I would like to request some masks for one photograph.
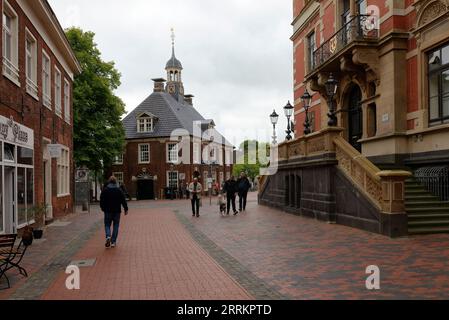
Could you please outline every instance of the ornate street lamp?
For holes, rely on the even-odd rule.
[[[310,124],[309,114],[309,110],[311,102],[312,97],[306,89],[302,97],[301,98],[304,105],[305,115],[304,131],[304,135],[307,135],[311,133]]]
[[[276,112],[275,109],[271,115],[270,114],[270,119],[273,126],[273,145],[276,145],[277,143],[276,126],[278,122],[279,116]]]
[[[332,72],[325,84],[325,87],[328,100],[329,108],[328,119],[329,117],[328,125],[331,126],[337,126],[337,120],[335,106],[334,99],[337,92],[338,87],[338,83],[336,79],[334,78]]]
[[[287,120],[288,124],[286,133],[287,133],[286,139],[288,140],[288,141],[292,139],[291,133],[293,128],[292,127],[291,122],[290,120],[293,114],[294,108],[290,103],[290,101],[289,100],[287,104],[284,108],[285,115],[287,118]]]

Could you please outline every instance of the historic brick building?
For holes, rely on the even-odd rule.
[[[72,85],[74,75],[80,71],[80,67],[60,25],[47,0],[32,1],[22,0],[2,0],[0,4],[2,32],[0,44],[1,59],[0,94],[0,233],[13,233],[28,223],[33,223],[31,208],[35,205],[44,203],[48,205],[47,221],[72,211],[73,167]]]
[[[311,193],[330,196],[324,200],[329,207],[322,209],[316,200],[309,213],[315,217],[324,212],[331,216],[329,220],[378,232],[388,233],[382,224],[387,220],[393,221],[389,231],[396,230],[395,234],[439,232],[449,231],[449,113],[449,2],[445,0],[406,0],[396,1],[364,0],[293,0],[293,8],[294,78],[296,141],[286,146],[290,153],[287,158],[294,156],[294,143],[306,143],[323,134],[321,144],[314,144],[315,152],[326,149],[335,165],[328,164],[336,176],[341,173],[341,180],[335,181],[329,176],[328,190],[317,191],[318,185],[310,189]],[[405,180],[398,177],[405,172],[393,172],[398,180],[387,188],[380,176],[387,174],[386,169],[405,169],[415,176]],[[302,99],[306,89],[312,95],[308,116],[312,133],[305,135],[306,112]],[[395,214],[383,215],[387,211],[382,204],[382,200],[403,203],[394,210]],[[343,184],[342,179],[355,191],[352,195],[332,183]],[[337,126],[330,127],[328,114],[333,108]],[[329,128],[339,137],[331,144]],[[339,207],[339,203],[360,203],[356,206]],[[336,80],[336,91],[330,92],[332,82],[328,79]],[[303,200],[297,211],[306,211]],[[359,199],[358,194],[366,195],[363,205]]]
[[[194,176],[198,174],[207,191],[208,186],[207,177],[220,184],[231,176],[233,159],[233,146],[216,130],[214,121],[205,119],[197,112],[193,105],[193,95],[185,95],[182,79],[183,68],[181,62],[176,58],[173,44],[172,56],[166,65],[167,80],[160,78],[154,80],[154,92],[146,99],[123,120],[126,136],[126,147],[123,155],[116,158],[115,163],[109,172],[117,177],[120,183],[124,184],[132,198],[141,199],[159,199],[163,197],[165,188],[169,187],[178,189],[181,185],[191,182]]]

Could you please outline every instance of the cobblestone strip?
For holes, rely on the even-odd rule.
[[[259,278],[238,261],[218,246],[203,233],[196,228],[187,218],[175,210],[174,212],[178,219],[190,233],[195,241],[233,278],[257,300],[291,300],[291,297],[281,294],[270,286],[263,280]]]
[[[35,273],[19,288],[9,298],[9,300],[38,300],[50,286],[56,278],[59,273],[67,267],[72,260],[71,259],[87,242],[98,230],[102,226],[102,222],[100,220],[87,230],[80,234],[75,238],[49,262],[43,266]]]

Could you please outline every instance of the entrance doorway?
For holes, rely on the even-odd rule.
[[[16,233],[16,202],[16,198],[15,167],[10,167],[4,166],[4,194],[5,216],[5,233]]]
[[[347,101],[348,105],[348,141],[354,148],[360,152],[362,151],[362,147],[359,141],[363,136],[363,116],[361,104],[362,98],[362,93],[359,87],[356,84],[349,92]]]
[[[154,188],[154,181],[152,180],[146,179],[142,179],[137,181],[137,200],[153,200],[155,199]]]
[[[50,222],[53,218],[52,207],[52,192],[51,165],[51,160],[44,160],[43,167],[43,184],[44,196],[45,204],[47,205],[47,209],[46,220]]]

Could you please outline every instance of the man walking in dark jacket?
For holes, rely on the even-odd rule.
[[[233,175],[229,180],[225,182],[224,189],[226,193],[227,197],[227,215],[229,215],[230,210],[232,204],[232,208],[235,216],[239,213],[236,209],[236,200],[237,184]]]
[[[104,213],[104,219],[106,238],[106,242],[105,246],[108,248],[112,246],[113,248],[116,247],[121,215],[121,207],[123,206],[126,216],[128,213],[128,208],[125,196],[117,184],[116,178],[113,175],[109,180],[107,185],[101,194],[100,199],[100,205],[101,209]],[[111,236],[111,226],[113,222],[113,231]]]
[[[239,197],[239,211],[246,211],[247,198],[248,192],[249,191],[251,187],[251,182],[250,184],[249,180],[244,172],[242,172],[238,181],[237,182],[237,189]]]

